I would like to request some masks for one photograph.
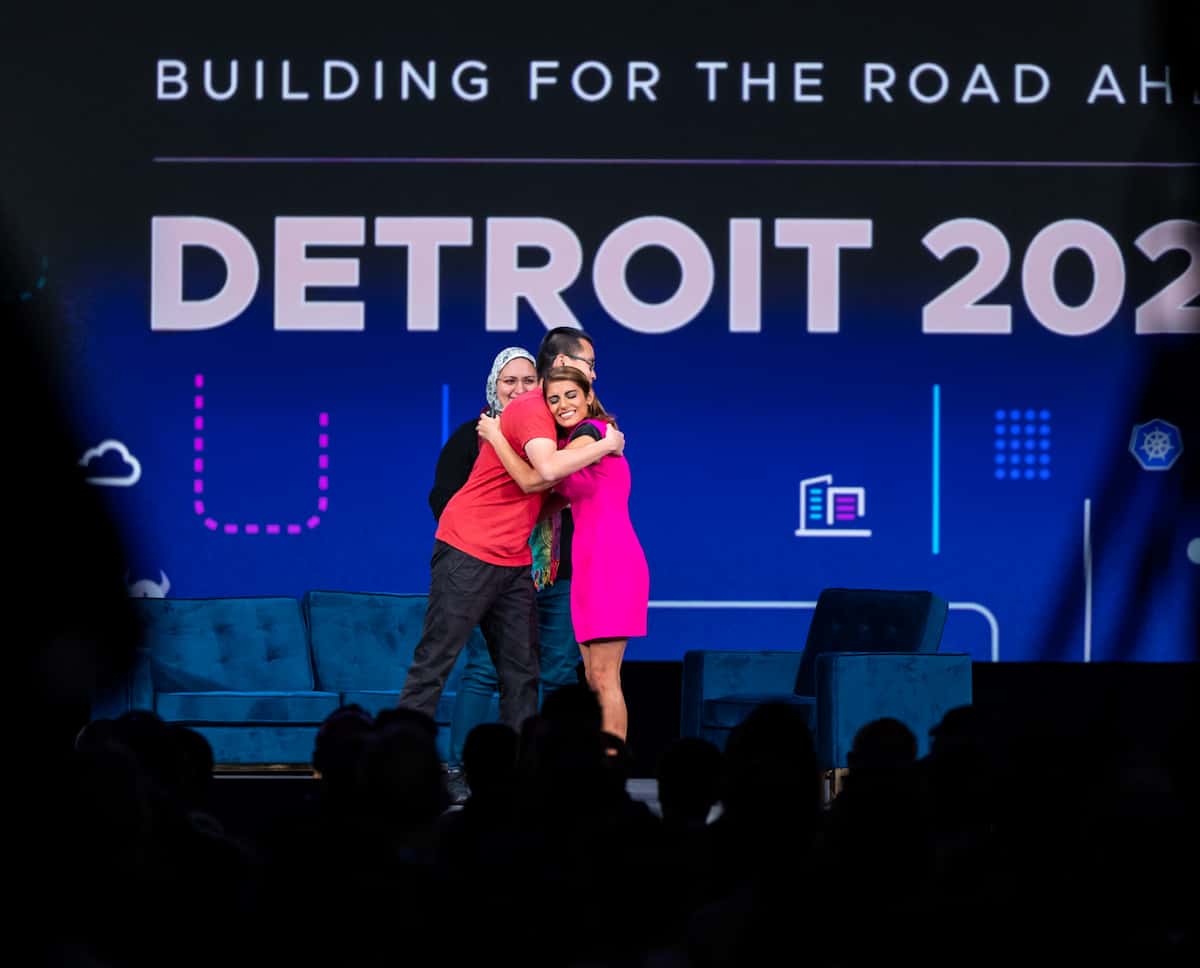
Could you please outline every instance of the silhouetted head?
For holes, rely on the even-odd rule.
[[[571,683],[556,689],[545,698],[542,706],[541,717],[551,727],[582,731],[592,733],[599,733],[602,725],[602,714],[599,702],[594,692],[587,686],[575,683]]]
[[[342,808],[348,807],[355,793],[360,791],[360,768],[365,747],[376,726],[370,714],[357,704],[348,704],[337,709],[323,721],[315,737],[312,758],[313,771],[319,781],[327,803]]]
[[[501,790],[512,785],[516,774],[518,747],[518,734],[510,727],[501,723],[481,723],[473,728],[468,735],[463,748],[463,764],[465,776],[473,796]]]
[[[535,727],[528,737],[531,741],[523,750],[522,767],[530,772],[541,797],[547,802],[561,805],[550,809],[571,809],[597,806],[611,792],[614,769],[605,751],[607,744],[606,735],[602,731],[602,718],[598,698],[588,686],[570,684],[559,688],[546,697]],[[571,802],[575,807],[561,806]]]
[[[378,712],[375,717],[375,726],[380,729],[385,729],[398,724],[407,724],[424,732],[435,741],[438,733],[438,726],[436,721],[429,715],[419,711],[403,707],[388,707]]]
[[[175,790],[177,765],[175,744],[167,723],[155,712],[147,710],[130,710],[117,717],[113,722],[111,734],[113,740],[131,752],[140,767],[154,784],[165,794]]]
[[[114,720],[106,718],[98,718],[90,721],[82,727],[76,736],[74,747],[77,752],[92,752],[111,747],[116,741]]]
[[[152,793],[152,783],[131,750],[121,745],[113,744],[88,748],[77,753],[71,765],[66,786],[70,822],[54,834],[68,841],[76,862],[111,865],[129,872],[142,862],[144,849],[153,833],[155,811],[162,799]],[[109,866],[104,866],[111,876],[118,873]]]
[[[712,808],[720,800],[722,759],[719,749],[710,741],[697,737],[682,737],[671,744],[663,755],[658,769],[658,796],[664,820],[700,824],[705,822]]]
[[[852,747],[847,756],[847,764],[850,769],[897,769],[911,766],[916,762],[917,748],[916,737],[909,728],[897,719],[886,717],[872,721],[861,727],[855,736]]]
[[[981,738],[981,722],[977,711],[973,705],[965,705],[951,709],[945,713],[941,721],[930,730],[930,755],[936,757],[974,749],[979,745]]]
[[[185,725],[172,723],[167,726],[168,739],[174,751],[175,769],[175,785],[172,791],[178,803],[186,809],[206,809],[215,764],[212,746],[200,732]]]
[[[409,833],[428,828],[450,804],[434,736],[420,720],[400,717],[385,726],[377,726],[366,741],[362,756],[362,790],[365,804],[382,828],[397,832]]]
[[[722,798],[726,814],[732,821],[761,825],[760,834],[783,823],[795,824],[798,820],[808,825],[802,836],[809,837],[818,818],[821,804],[820,781],[813,739],[803,709],[787,703],[768,703],[756,707],[745,720],[731,731],[725,750],[725,778]]]

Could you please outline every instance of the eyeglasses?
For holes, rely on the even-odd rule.
[[[591,359],[564,352],[563,355],[571,359],[584,364],[594,373],[595,371],[595,359]]]

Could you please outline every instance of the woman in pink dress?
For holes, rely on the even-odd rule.
[[[648,564],[629,517],[630,471],[624,455],[609,455],[561,480],[553,490],[571,505],[575,528],[571,549],[572,558],[571,615],[589,686],[596,692],[603,714],[603,729],[624,741],[627,733],[627,712],[621,686],[620,668],[628,638],[646,635],[649,588]],[[616,425],[597,400],[587,377],[575,367],[560,367],[549,371],[543,385],[543,395],[560,431],[559,448],[582,446],[605,435],[605,423]],[[507,470],[526,491],[545,486],[537,472],[517,456],[498,429],[498,422],[482,418],[479,432],[492,444]]]

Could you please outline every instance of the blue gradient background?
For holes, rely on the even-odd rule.
[[[623,207],[602,219],[589,207],[536,207],[536,187],[510,210],[559,218],[576,228],[585,245],[585,267],[565,298],[597,340],[598,389],[627,434],[634,484],[631,513],[651,564],[653,600],[812,601],[824,586],[931,588],[953,602],[976,602],[996,615],[1001,660],[1083,658],[1083,500],[1093,498],[1095,576],[1093,659],[1185,659],[1197,634],[1192,609],[1197,568],[1187,562],[1176,474],[1142,472],[1127,451],[1132,418],[1159,416],[1185,425],[1188,414],[1135,414],[1131,408],[1153,353],[1181,339],[1133,335],[1132,308],[1155,291],[1114,211],[1087,212],[1120,240],[1129,266],[1126,303],[1106,329],[1082,339],[1054,335],[1032,319],[1019,294],[1019,258],[1037,226],[1080,211],[1059,204],[1006,217],[1001,203],[970,208],[1009,236],[1015,266],[987,302],[1014,301],[1012,336],[922,336],[920,307],[966,271],[971,259],[941,264],[920,245],[922,231],[962,211],[932,200],[945,174],[904,173],[915,203],[898,204],[875,173],[836,172],[839,198],[810,199],[793,175],[731,169],[688,176],[700,190],[690,204],[669,206],[636,172],[582,173],[621,192]],[[134,534],[139,577],[170,576],[173,597],[301,593],[308,588],[422,592],[434,525],[426,501],[441,440],[443,383],[449,386],[451,428],[479,411],[490,357],[510,342],[535,348],[544,329],[525,306],[517,335],[483,332],[482,243],[443,255],[441,331],[413,334],[404,329],[405,260],[392,249],[337,249],[361,257],[361,287],[336,294],[366,303],[366,329],[359,333],[293,333],[272,331],[270,222],[261,218],[238,222],[260,253],[260,293],[242,317],[214,331],[152,334],[147,326],[148,273],[105,273],[70,283],[89,306],[84,413],[90,438],[118,437],[139,457],[145,471],[138,487],[111,493],[115,508]],[[652,213],[682,218],[703,234],[713,251],[718,280],[708,307],[685,328],[658,337],[633,333],[605,317],[590,287],[590,257],[606,232],[629,216]],[[771,216],[814,214],[813,209],[876,220],[873,250],[843,253],[841,332],[806,333],[804,256],[771,245]],[[693,647],[790,647],[803,643],[807,610],[654,610],[649,637],[631,647],[633,658],[674,658]],[[304,520],[316,505],[316,414],[330,412],[330,509],[317,530],[293,537],[209,534],[191,508],[192,377],[205,374],[206,502],[218,520]],[[727,332],[727,218],[733,214],[764,217],[764,315],[758,335]],[[867,489],[867,539],[798,538],[799,481],[822,473]],[[1050,480],[995,480],[994,411],[1013,408],[1051,411]],[[1113,637],[1147,543],[1164,567],[1134,639]],[[675,262],[659,251],[631,263],[630,286],[644,299],[664,299],[679,279]],[[957,611],[948,622],[945,646],[991,657],[990,627],[978,612]],[[941,554],[932,554],[932,385],[941,386]],[[219,286],[221,276],[199,259],[189,264],[189,289],[198,296]],[[991,173],[957,175],[958,192],[996,193],[1002,179]],[[329,201],[341,172],[324,172],[323,212],[385,214]],[[231,191],[252,195],[239,172],[221,172]],[[486,202],[457,210],[477,212],[475,238],[482,239]],[[287,197],[257,203],[264,212],[288,212]],[[421,181],[451,177],[439,172],[408,178],[421,199]],[[486,200],[489,179],[473,174],[473,193]],[[1064,297],[1079,282],[1061,272]],[[148,266],[146,242],[131,261]],[[411,211],[401,199],[385,212]]]

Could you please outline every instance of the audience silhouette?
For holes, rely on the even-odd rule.
[[[917,739],[902,722],[886,718],[866,724],[855,737],[842,790],[826,804],[812,734],[798,706],[762,705],[732,732],[724,752],[702,739],[678,739],[664,752],[659,769],[660,816],[628,794],[621,752],[601,730],[596,696],[580,685],[557,691],[519,735],[502,724],[481,724],[470,734],[463,754],[472,796],[460,807],[450,803],[429,717],[344,706],[326,718],[313,743],[315,794],[305,810],[279,819],[273,834],[249,842],[230,835],[211,806],[212,752],[202,735],[143,710],[89,723],[74,737],[62,824],[42,858],[104,885],[60,904],[69,925],[54,963],[122,966],[161,964],[163,937],[172,936],[171,964],[202,964],[219,959],[236,936],[239,955],[301,964],[385,965],[405,961],[504,962],[584,968],[613,965],[651,968],[775,964],[782,958],[830,968],[919,958],[924,965],[1039,963],[1113,958],[1167,965],[1190,963],[1195,951],[1195,887],[1172,888],[1171,873],[1186,878],[1196,858],[1194,744],[1183,723],[1166,747],[1155,800],[1123,779],[1116,739],[1101,730],[1066,737],[1015,733],[998,744],[972,706],[954,709],[931,731],[928,755],[919,759]]]

